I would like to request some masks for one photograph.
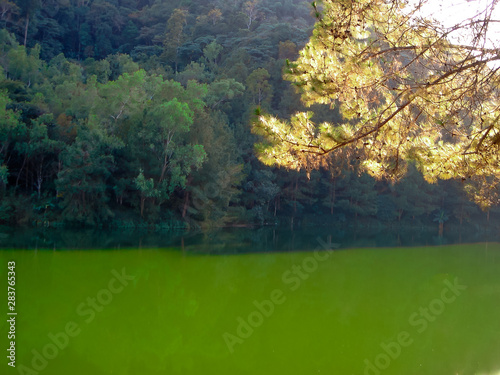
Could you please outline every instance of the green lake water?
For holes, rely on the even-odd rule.
[[[43,250],[0,250],[0,280],[7,285],[7,261],[16,261],[16,368],[9,368],[5,354],[0,362],[0,374],[110,374],[133,375],[174,374],[406,374],[452,375],[461,374],[500,374],[500,243],[427,247],[350,249],[314,251],[318,244],[312,243],[301,251],[209,255],[175,248],[149,248],[57,251]],[[7,295],[5,287],[0,300],[0,345],[4,354],[8,351]]]

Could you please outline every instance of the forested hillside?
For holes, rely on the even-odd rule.
[[[0,1],[0,224],[21,225],[75,225],[162,228],[260,224],[286,225],[372,223],[421,225],[447,221],[462,224],[472,220],[488,220],[499,213],[494,199],[486,199],[482,210],[467,197],[459,180],[428,184],[416,169],[411,168],[408,176],[396,183],[378,181],[350,166],[345,168],[341,158],[332,156],[320,171],[296,171],[266,167],[255,156],[254,145],[259,138],[250,131],[256,108],[287,118],[304,108],[293,88],[282,76],[286,60],[296,59],[299,51],[307,43],[316,20],[307,1],[295,0],[166,1],[38,0]],[[315,111],[318,121],[332,114],[317,105]]]

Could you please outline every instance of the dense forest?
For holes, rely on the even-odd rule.
[[[379,181],[359,171],[354,163],[332,156],[323,169],[310,171],[293,171],[264,165],[257,159],[254,146],[260,139],[251,130],[257,108],[286,119],[304,108],[293,86],[282,78],[286,61],[295,59],[310,37],[315,20],[309,2],[300,0],[228,0],[173,1],[159,0],[18,0],[0,0],[0,224],[57,226],[61,225],[168,228],[192,228],[231,225],[282,225],[291,226],[329,224],[437,225],[448,222],[460,225],[473,221],[486,223],[500,216],[499,206],[492,205],[478,206],[469,199],[459,179],[428,184],[416,168],[410,166],[408,176],[397,181]],[[341,121],[340,114],[315,104],[315,117],[319,122],[326,118]]]

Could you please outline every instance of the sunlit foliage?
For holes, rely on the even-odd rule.
[[[486,43],[488,29],[492,23],[491,14],[496,4],[493,0],[483,12],[448,29],[436,21],[423,18],[419,10],[425,1],[412,5],[400,0],[324,0],[320,7],[314,4],[317,20],[313,35],[296,61],[287,64],[286,78],[297,87],[306,106],[319,103],[338,108],[343,117],[342,123],[312,123],[312,113],[296,113],[289,122],[269,115],[260,115],[253,131],[266,137],[257,147],[261,160],[268,164],[275,164],[294,169],[308,169],[322,167],[325,156],[338,150],[348,148],[364,169],[377,178],[398,179],[405,174],[409,161],[414,162],[428,181],[456,178],[474,182],[482,188],[470,188],[475,200],[485,207],[498,202],[498,198],[484,199],[484,190],[493,191],[498,188],[500,175],[500,102],[498,61],[500,57],[498,47]],[[458,44],[455,34],[466,30],[471,36],[465,45]]]

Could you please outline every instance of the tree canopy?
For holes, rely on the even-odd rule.
[[[91,226],[161,229],[273,224],[289,227],[325,225],[433,225],[449,216],[448,225],[497,223],[500,212],[495,176],[496,139],[495,82],[494,47],[486,41],[493,37],[484,23],[468,20],[443,36],[443,27],[422,18],[424,11],[400,4],[378,1],[324,2],[311,8],[309,0],[206,0],[190,1],[146,0],[24,1],[13,0],[1,3],[0,20],[0,225]],[[260,147],[260,158],[288,168],[269,167],[257,159],[253,145],[261,139],[251,132],[256,108],[286,119],[299,112],[289,123],[267,117],[256,129],[269,137]],[[456,35],[465,31],[478,38],[458,41]],[[464,188],[488,212],[484,215],[465,193]],[[284,67],[304,99],[283,76]],[[438,147],[450,149],[450,162]],[[468,140],[470,145],[464,162],[459,155],[466,150]],[[422,174],[429,180],[451,177],[431,185]],[[452,171],[439,169],[453,164]]]
[[[437,20],[424,17],[422,11],[428,0],[412,2],[400,0],[326,0],[314,5],[317,20],[312,37],[295,62],[287,62],[286,78],[296,86],[306,106],[320,103],[339,110],[343,118],[340,122],[313,123],[313,112],[298,112],[289,121],[268,115],[260,115],[253,131],[266,137],[258,146],[259,158],[267,164],[275,164],[289,168],[311,170],[325,165],[328,156],[341,150],[373,176],[398,179],[406,173],[409,163],[414,163],[428,181],[457,178],[468,182],[471,195],[484,207],[498,202],[497,194],[482,194],[497,189],[500,181],[500,93],[498,88],[500,81],[500,48],[491,38],[493,25],[499,21],[492,18],[497,1],[488,1],[484,9],[455,25],[445,26]]]

